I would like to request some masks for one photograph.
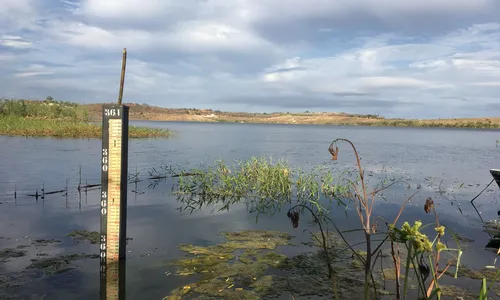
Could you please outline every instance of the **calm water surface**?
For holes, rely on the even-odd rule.
[[[489,238],[483,231],[479,216],[469,202],[491,179],[489,168],[498,168],[500,151],[495,142],[499,137],[499,132],[484,130],[429,129],[283,125],[174,123],[157,122],[131,122],[139,126],[166,127],[176,130],[178,135],[170,139],[131,140],[129,148],[129,172],[145,178],[153,166],[174,165],[184,168],[197,167],[213,163],[217,159],[223,159],[229,163],[258,156],[287,159],[290,164],[304,168],[327,166],[339,172],[354,165],[354,158],[347,144],[341,144],[339,161],[331,161],[327,148],[334,138],[347,138],[355,143],[372,186],[383,180],[406,180],[411,183],[411,190],[395,187],[385,194],[386,200],[380,199],[375,213],[391,220],[397,214],[400,204],[419,186],[420,192],[405,209],[403,219],[410,221],[421,219],[424,223],[433,221],[432,216],[424,214],[423,204],[426,197],[433,196],[442,223],[474,241],[468,244],[462,261],[469,266],[481,267],[493,264],[494,254],[483,249]],[[86,243],[77,243],[64,235],[75,229],[99,230],[99,189],[78,194],[76,190],[80,180],[80,167],[82,183],[92,184],[100,182],[100,157],[101,145],[99,140],[62,140],[43,138],[0,137],[0,248],[14,248],[20,245],[29,245],[36,239],[61,239],[61,243],[30,247],[27,256],[0,263],[0,274],[14,274],[27,266],[38,253],[98,253],[98,246]],[[173,288],[186,283],[185,279],[164,275],[173,270],[164,262],[183,254],[176,248],[179,243],[193,243],[203,245],[221,241],[220,231],[252,228],[282,230],[303,237],[302,230],[293,230],[284,214],[268,218],[260,218],[257,224],[253,215],[249,215],[244,207],[236,206],[229,212],[219,213],[200,211],[189,215],[178,211],[179,204],[171,194],[171,182],[166,180],[153,189],[148,181],[129,185],[128,235],[131,239],[127,248],[127,299],[160,299],[168,294]],[[76,261],[79,268],[54,276],[39,278],[8,290],[8,294],[16,294],[18,299],[32,299],[31,294],[46,295],[46,299],[97,299],[99,285],[98,259]],[[474,202],[485,220],[496,218],[499,209],[498,198],[500,189],[493,184]],[[346,218],[341,208],[335,215],[342,228],[357,228],[356,219]],[[65,189],[67,185],[69,193],[49,195],[42,200],[26,195],[40,192],[43,186],[46,192]],[[477,284],[469,283],[477,292]]]

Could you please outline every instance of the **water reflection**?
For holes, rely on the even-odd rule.
[[[389,220],[394,219],[402,202],[420,185],[420,193],[404,210],[402,219],[410,221],[420,219],[425,223],[433,222],[433,218],[425,214],[423,207],[424,200],[429,196],[434,197],[442,224],[472,240],[463,243],[468,247],[462,259],[468,266],[481,268],[485,265],[491,265],[496,255],[485,255],[484,246],[490,242],[488,234],[484,232],[482,219],[489,220],[496,218],[498,190],[487,189],[475,203],[480,215],[469,202],[491,179],[484,167],[496,164],[497,150],[487,142],[495,139],[495,132],[462,130],[351,128],[335,126],[276,126],[237,124],[209,124],[153,123],[136,122],[138,124],[170,127],[180,132],[177,137],[167,140],[130,141],[128,224],[127,233],[131,239],[127,246],[127,299],[160,299],[189,279],[168,275],[173,269],[164,262],[184,255],[177,247],[180,243],[204,245],[220,242],[219,232],[241,229],[265,229],[285,231],[297,236],[298,241],[309,239],[302,226],[308,221],[307,216],[297,230],[293,229],[284,213],[270,217],[260,216],[257,223],[254,215],[248,214],[245,205],[233,206],[229,212],[196,211],[192,214],[181,214],[177,209],[180,205],[170,191],[175,179],[146,180],[152,167],[177,165],[184,169],[205,166],[220,158],[230,163],[236,159],[245,160],[252,156],[260,156],[289,159],[290,164],[306,169],[319,164],[340,172],[353,168],[349,151],[341,149],[342,157],[338,163],[331,163],[326,149],[333,138],[347,137],[354,141],[360,152],[365,169],[373,186],[381,180],[409,180],[413,190],[391,189],[379,200],[374,213]],[[72,253],[98,253],[98,245],[86,242],[77,242],[65,235],[76,228],[99,232],[99,186],[77,188],[98,183],[100,178],[99,165],[100,141],[10,138],[0,137],[0,242],[1,249],[28,245],[25,256],[0,263],[0,274],[19,274],[35,259]],[[31,299],[31,294],[46,295],[44,299],[97,299],[99,295],[99,259],[86,259],[73,262],[74,266],[65,272],[47,277],[34,273],[32,278],[20,278],[21,286],[9,286],[7,291],[17,299]],[[352,217],[353,212],[340,209],[333,212],[332,216],[342,229],[359,228],[359,223]],[[38,239],[58,239],[62,242],[42,246],[31,242]],[[282,250],[291,255],[297,254],[303,249],[292,247]],[[353,242],[362,241],[363,237],[353,233],[348,236]],[[471,282],[469,288],[476,288]]]
[[[219,232],[228,230],[257,228],[288,231],[305,241],[309,237],[302,233],[303,225],[308,223],[309,219],[305,216],[299,229],[294,230],[286,217],[285,212],[272,217],[260,217],[259,222],[255,224],[255,215],[248,214],[245,205],[237,205],[231,208],[230,212],[218,212],[214,214],[207,210],[196,211],[192,214],[180,214],[175,210],[180,205],[173,196],[162,192],[171,189],[175,179],[166,177],[147,180],[134,180],[134,189],[145,190],[143,194],[129,192],[129,200],[133,199],[129,211],[128,234],[132,239],[127,247],[127,283],[128,299],[161,299],[173,288],[186,283],[184,279],[165,275],[173,271],[162,262],[183,255],[176,246],[183,243],[210,244],[220,240]],[[68,214],[64,211],[55,211],[50,209],[66,202],[64,195],[54,195],[35,205],[23,206],[23,212],[31,220],[18,220],[8,225],[14,230],[9,235],[23,236],[25,234],[31,238],[61,238],[73,229],[99,230],[99,189],[94,189],[78,195],[87,194],[87,202],[79,200],[77,206],[75,195],[70,195],[68,210],[81,211],[77,214]],[[79,283],[95,281],[99,269],[98,260],[91,260],[87,262],[77,262],[79,269],[72,269],[63,275],[40,280],[32,286],[11,289],[11,292],[27,295],[28,291],[32,293],[43,291],[52,299],[65,299],[70,296],[75,299],[94,299],[98,296],[99,288],[96,284],[84,285],[70,284],[68,278],[76,278]],[[467,243],[467,250],[463,258],[463,264],[480,267],[492,264],[492,257],[474,254],[474,249],[481,249],[489,240],[487,234],[477,235],[479,228],[466,225],[473,215],[464,215],[473,212],[473,208],[462,206],[462,213],[447,202],[441,202],[438,207],[441,223],[449,229],[459,233],[464,237],[475,239]],[[425,214],[423,207],[425,198],[429,195],[436,196],[440,193],[423,192],[419,195],[405,208],[402,218],[406,220],[422,220],[423,224],[434,222],[433,217]],[[97,245],[87,244],[73,244],[71,240],[63,238],[63,243],[52,246],[51,254],[74,252],[98,253]],[[400,208],[398,201],[380,200],[374,213],[392,221],[398,213]],[[331,214],[343,231],[359,227],[352,211],[348,211],[347,218],[343,209],[338,209]],[[396,189],[395,193],[402,198],[406,197],[412,192],[405,189]],[[349,239],[354,243],[362,241],[363,235],[350,234]],[[154,205],[150,203],[141,205],[142,201],[154,201],[155,198],[160,199],[161,204]],[[11,213],[16,211],[16,206],[4,206]],[[16,247],[22,243],[10,241],[11,244],[2,246]],[[40,207],[44,213],[39,215]]]

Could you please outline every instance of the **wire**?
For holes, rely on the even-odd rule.
[[[477,199],[491,184],[496,180],[494,179],[492,179],[488,185],[477,195],[469,202],[473,203],[473,201]]]

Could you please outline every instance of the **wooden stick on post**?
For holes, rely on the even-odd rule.
[[[120,87],[118,100],[118,104],[121,105],[122,103],[123,92],[125,76],[126,66],[127,51],[125,47],[123,51],[122,66],[121,74]]]

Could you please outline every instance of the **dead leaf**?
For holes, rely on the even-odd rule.
[[[338,158],[338,156],[339,150],[337,145],[334,150],[333,145],[333,144],[328,148],[330,149],[328,149],[330,153],[332,156],[332,160],[337,160]]]
[[[433,201],[429,196],[426,200],[424,207],[424,209],[427,214],[431,212],[430,211],[434,208],[434,203]]]

